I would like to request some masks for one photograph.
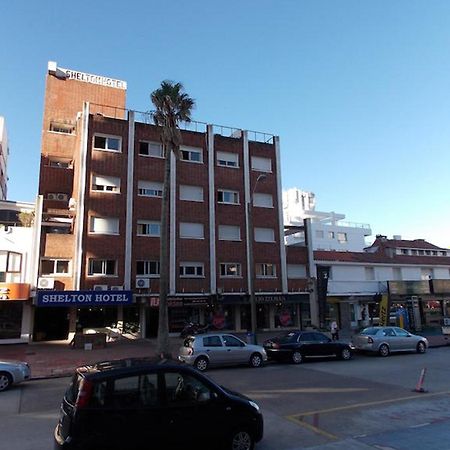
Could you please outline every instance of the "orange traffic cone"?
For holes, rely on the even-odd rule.
[[[423,368],[421,372],[417,383],[415,389],[413,389],[413,392],[423,393],[427,392],[423,387],[426,371],[428,369],[424,368]]]

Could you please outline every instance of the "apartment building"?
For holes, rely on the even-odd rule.
[[[7,162],[9,154],[9,148],[7,131],[4,117],[0,116],[0,200],[6,200],[7,196]]]
[[[34,326],[34,339],[67,339],[76,331],[113,325],[132,325],[139,328],[141,336],[154,336],[157,331],[159,296],[159,239],[164,157],[160,141],[160,129],[153,125],[152,115],[126,109],[126,82],[58,67],[52,61],[48,67],[46,85],[39,186],[42,210],[37,219],[40,224],[40,264]],[[245,330],[250,328],[249,282],[250,248],[253,247],[256,299],[259,329],[298,326],[301,299],[288,291],[282,210],[279,137],[272,135],[196,122],[182,126],[182,144],[178,158],[171,157],[169,321],[171,332],[178,332],[186,320],[209,322],[219,329]],[[295,320],[287,320],[287,312],[293,304]],[[253,246],[248,243],[253,234]],[[252,233],[248,223],[253,223]]]
[[[373,244],[361,252],[314,251],[314,264],[316,272],[319,268],[327,270],[326,321],[338,320],[342,329],[352,330],[377,322],[379,315],[379,304],[382,295],[388,296],[391,307],[391,322],[399,322],[400,316],[404,314],[401,325],[419,331],[425,328],[439,328],[450,323],[450,250],[436,246],[422,239],[406,240],[397,235],[390,239],[382,235],[377,235]]]

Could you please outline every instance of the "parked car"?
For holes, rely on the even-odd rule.
[[[348,360],[352,358],[352,348],[349,344],[337,341],[333,341],[323,333],[310,331],[292,331],[264,341],[264,347],[267,353],[269,359],[290,361],[295,364],[303,362],[305,358],[314,357],[323,357],[334,356],[344,360]]]
[[[248,364],[253,367],[261,367],[267,360],[267,355],[265,350],[262,346],[247,344],[237,337],[233,335],[225,333],[216,333],[214,334],[209,334],[190,336],[185,339],[182,347],[180,347],[178,359],[183,362],[192,365],[200,371],[204,371],[211,365],[219,366],[225,365]]]
[[[10,388],[12,384],[17,384],[24,381],[28,380],[31,376],[31,372],[30,367],[27,362],[9,361],[0,361],[0,391],[6,390]]]
[[[176,362],[166,362],[148,359],[125,359],[121,360],[100,362],[90,366],[78,367],[62,400],[60,420],[54,431],[54,448],[58,450],[66,449],[91,449],[118,448],[122,449],[147,448],[157,449],[202,448],[224,448],[228,450],[252,450],[255,443],[263,438],[263,418],[258,405],[249,398],[220,386],[193,368]]]
[[[417,353],[425,353],[428,347],[428,340],[424,337],[413,334],[399,327],[388,327],[376,326],[366,328],[351,339],[356,349],[360,351],[376,352],[384,357],[388,356],[391,352],[406,351],[417,351]]]

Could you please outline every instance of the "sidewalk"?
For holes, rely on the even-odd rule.
[[[156,356],[156,339],[144,339],[130,340],[123,338],[116,341],[108,342],[105,348],[92,350],[76,349],[72,348],[67,341],[59,341],[39,343],[3,345],[0,346],[0,360],[15,360],[24,361],[30,364],[33,379],[52,377],[68,376],[72,374],[75,368],[82,365],[93,363],[98,361],[131,357],[149,357]],[[450,337],[442,335],[427,335],[430,347],[437,347],[450,345]],[[171,354],[176,357],[179,348],[182,344],[182,339],[173,336],[170,340]],[[258,333],[258,343],[278,333]],[[350,341],[350,335],[341,335],[339,340]],[[245,340],[245,335],[238,335]]]

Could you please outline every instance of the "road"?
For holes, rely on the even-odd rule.
[[[297,450],[302,449],[339,450],[365,450],[374,449],[391,450],[450,450],[450,376],[450,348],[431,349],[424,355],[411,354],[395,355],[385,358],[357,355],[352,361],[316,360],[297,366],[286,364],[269,364],[260,370],[245,367],[209,370],[208,374],[221,384],[250,396],[260,404],[265,418],[265,435],[263,441],[257,445],[256,450]],[[0,394],[0,425],[1,447],[10,450],[46,450],[52,448],[52,433],[58,417],[59,402],[68,383],[68,378],[32,381]],[[424,387],[429,391],[425,393],[412,392],[424,366],[427,370]]]

